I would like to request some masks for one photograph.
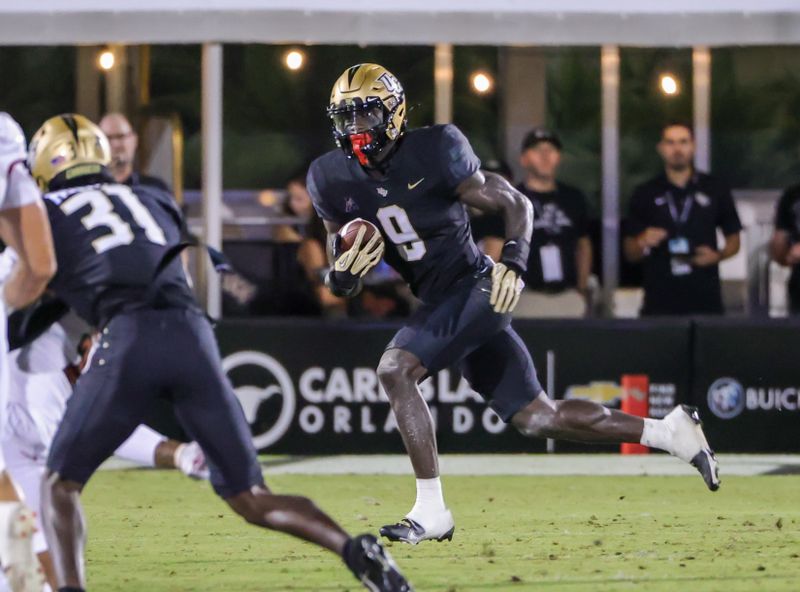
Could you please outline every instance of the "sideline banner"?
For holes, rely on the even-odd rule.
[[[403,445],[375,372],[380,356],[399,325],[290,319],[282,320],[227,320],[216,327],[225,366],[252,430],[255,446],[260,450],[292,454],[382,453],[403,451]],[[662,416],[677,402],[686,401],[689,393],[690,329],[689,321],[517,321],[514,325],[533,355],[542,386],[553,385],[556,398],[587,398],[618,408],[621,397],[620,378],[626,374],[648,375],[651,416]],[[445,370],[420,385],[437,424],[439,447],[441,452],[543,452],[546,442],[524,438],[500,421],[455,370]],[[557,451],[598,449],[558,442]],[[548,358],[553,375],[548,376]]]
[[[719,450],[734,452],[800,452],[800,366],[796,360],[800,349],[800,321],[792,319],[726,322],[722,320],[703,319],[695,321],[693,399],[700,409],[709,441]]]

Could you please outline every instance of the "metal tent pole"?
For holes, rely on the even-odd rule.
[[[711,52],[709,48],[704,46],[695,46],[693,50],[692,58],[693,64],[693,84],[694,122],[693,120],[696,147],[695,160],[696,169],[706,172],[710,171],[711,166],[710,123],[711,83]]]
[[[609,315],[613,313],[613,301],[619,278],[620,209],[619,204],[620,180],[619,151],[619,128],[620,55],[618,46],[606,45],[601,48],[602,114],[602,246],[603,268],[603,291],[605,312]]]
[[[443,124],[452,123],[453,117],[453,45],[445,43],[439,43],[435,45],[434,54],[434,90],[435,112],[434,116],[436,124]]]
[[[202,50],[202,207],[205,242],[212,247],[221,248],[222,234],[222,115],[223,89],[223,49],[220,43],[205,43]],[[211,317],[218,318],[221,314],[221,299],[220,278],[214,271],[208,258],[198,254],[205,263],[206,310]]]

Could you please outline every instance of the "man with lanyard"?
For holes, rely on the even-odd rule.
[[[723,314],[719,268],[719,262],[734,256],[739,250],[741,225],[729,188],[720,180],[693,169],[695,145],[692,128],[682,123],[672,123],[663,127],[658,149],[666,171],[636,189],[631,199],[624,248],[628,260],[643,263],[645,295],[642,315]],[[718,250],[717,227],[724,234],[724,246]]]
[[[528,133],[522,144],[520,163],[527,177],[517,188],[528,197],[534,208],[534,227],[527,273],[524,277],[526,287],[521,296],[515,315],[519,317],[580,317],[585,315],[588,278],[592,268],[592,248],[588,232],[588,209],[586,199],[580,190],[558,181],[556,177],[561,161],[561,140],[552,130],[537,126]]]

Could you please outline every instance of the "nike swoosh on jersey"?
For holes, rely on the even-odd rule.
[[[412,190],[418,186],[419,184],[423,182],[425,178],[421,178],[416,182],[412,184],[413,183],[409,183],[407,184],[408,190]]]

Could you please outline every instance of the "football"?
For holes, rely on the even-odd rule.
[[[341,246],[342,252],[349,250],[354,245],[359,229],[366,226],[366,231],[361,245],[365,245],[374,234],[379,232],[376,226],[370,222],[360,218],[356,218],[346,224],[340,229],[339,234],[341,237]]]

